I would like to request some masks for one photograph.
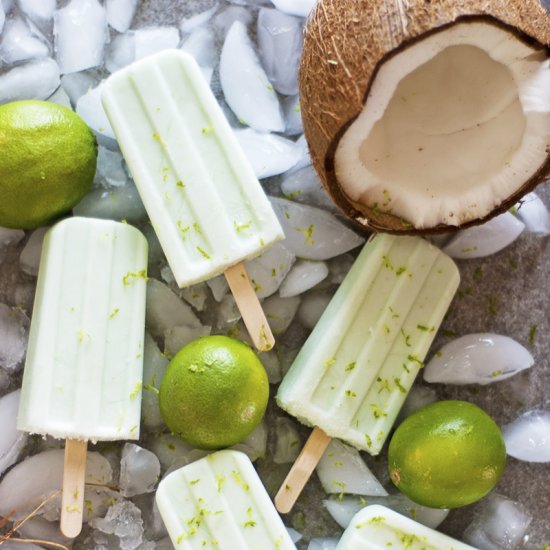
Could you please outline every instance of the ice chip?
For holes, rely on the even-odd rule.
[[[179,44],[180,38],[178,29],[174,27],[152,27],[145,28],[135,31],[135,59],[138,60],[166,49],[176,48]]]
[[[298,260],[286,277],[280,288],[280,297],[287,297],[295,296],[303,293],[317,285],[327,277],[329,273],[328,266],[324,262],[304,260]]]
[[[285,199],[271,197],[270,199],[284,231],[286,239],[284,244],[299,258],[311,260],[325,260],[344,253],[361,245],[365,240],[346,226],[333,215],[320,209],[304,205]]]
[[[38,23],[50,21],[53,17],[56,6],[56,0],[18,0],[18,4],[22,12],[30,19]]]
[[[41,253],[44,238],[46,231],[50,228],[46,227],[41,227],[34,230],[22,251],[20,257],[20,267],[23,272],[33,277],[36,277],[38,273]]]
[[[60,83],[60,74],[58,65],[53,59],[48,58],[30,62],[16,67],[0,75],[0,104],[18,100],[31,99],[43,100],[47,98],[56,90]]]
[[[112,219],[132,223],[138,223],[147,219],[147,215],[141,198],[134,184],[129,182],[127,185],[108,189],[96,188],[91,190],[73,209],[73,213],[77,216],[106,219]]]
[[[26,445],[28,437],[26,433],[18,431],[16,427],[17,410],[18,410],[20,395],[20,390],[16,390],[0,398],[0,422],[2,426],[2,430],[0,430],[0,477],[4,471],[16,462],[24,446]]]
[[[0,59],[7,64],[12,64],[16,62],[37,58],[43,58],[48,56],[50,52],[48,45],[35,33],[33,33],[29,25],[20,17],[16,17],[6,22],[0,45]]]
[[[259,12],[257,24],[257,33],[260,57],[268,78],[278,92],[285,95],[295,95],[298,91],[298,68],[303,42],[302,22],[299,18],[293,17],[275,9],[263,8]]]
[[[17,308],[11,308],[4,304],[0,304],[0,367],[10,371],[18,370],[22,365],[27,346],[29,324],[29,320],[25,313]]]
[[[126,497],[130,497],[154,491],[160,475],[160,462],[154,453],[137,445],[130,443],[126,443],[123,448],[122,452],[119,484],[122,494]]]
[[[109,72],[113,73],[134,62],[136,57],[135,46],[135,35],[132,31],[118,35],[111,41],[107,48],[105,60],[105,67]]]
[[[115,504],[109,508],[104,518],[95,518],[89,524],[103,533],[115,535],[118,540],[121,550],[136,550],[141,544],[143,540],[143,522],[139,508],[129,501],[124,501]]]
[[[533,410],[525,413],[509,424],[503,427],[503,435],[506,447],[507,454],[521,460],[528,462],[550,462],[550,411],[544,410]]]
[[[121,33],[125,32],[129,29],[137,7],[138,0],[106,0],[106,5],[107,21],[112,28]]]
[[[96,87],[89,90],[80,97],[76,104],[76,113],[96,132],[104,135],[111,139],[116,139],[109,121],[106,115],[101,102],[101,96],[104,84],[104,80]]]
[[[96,0],[71,0],[71,2],[63,8],[56,11],[54,15],[54,30],[56,57],[62,74],[72,73],[99,66],[103,63],[104,46],[108,39],[106,9]]]
[[[235,21],[228,32],[222,50],[220,62],[220,80],[226,102],[241,122],[261,132],[284,132],[285,126],[276,92],[267,77],[257,57],[244,25],[239,21]]]

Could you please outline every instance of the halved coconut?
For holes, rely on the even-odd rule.
[[[355,221],[374,229],[396,232],[435,232],[478,223],[510,207],[550,172],[550,65],[549,58],[550,20],[539,0],[461,0],[415,0],[390,2],[379,0],[320,0],[307,26],[300,76],[302,115],[313,162],[333,200]]]

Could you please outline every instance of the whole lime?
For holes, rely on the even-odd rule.
[[[414,501],[423,505],[436,508],[455,508],[472,503],[482,498],[493,489],[502,474],[506,459],[506,451],[501,431],[495,423],[480,407],[467,402],[450,400],[433,403],[413,413],[396,430],[389,445],[388,458],[390,477],[397,488]]]
[[[269,383],[264,367],[253,350],[246,343],[224,336],[219,335],[202,337],[184,346],[171,360],[161,383],[159,399],[161,415],[169,429],[194,447],[205,449],[218,449],[233,445],[243,440],[254,430],[264,416],[269,395]]]
[[[70,210],[85,194],[91,185],[95,174],[97,155],[97,146],[94,135],[81,118],[68,108],[50,102],[34,101],[17,101],[0,106],[0,226],[14,228],[28,229],[44,225]]]

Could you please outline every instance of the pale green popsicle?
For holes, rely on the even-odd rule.
[[[147,255],[147,240],[136,228],[118,222],[75,217],[59,222],[48,231],[44,240],[27,352],[17,426],[19,430],[62,438],[97,441],[139,438],[145,307]]]
[[[379,453],[420,368],[459,284],[459,272],[453,261],[430,243],[418,237],[401,237],[379,234],[367,243],[328,306],[279,387],[277,401],[280,406],[305,424],[318,427],[330,436],[339,438],[374,455]]]
[[[476,550],[474,548],[425,526],[390,509],[379,505],[372,505],[364,508],[355,515],[343,535],[335,550],[397,550]]]
[[[167,50],[132,64],[109,78],[102,95],[103,103],[125,158],[178,285],[184,287],[214,277],[233,265],[258,255],[271,244],[282,239],[284,235],[272,208],[224,115],[193,57],[179,50]]]
[[[280,517],[274,507],[249,458],[239,451],[226,450],[217,452],[173,472],[160,482],[156,495],[156,502],[173,544],[177,550],[296,550]]]

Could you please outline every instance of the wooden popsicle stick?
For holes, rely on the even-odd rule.
[[[258,298],[254,290],[243,262],[242,262],[228,268],[224,273],[232,293],[234,297],[246,327],[256,348],[260,351],[266,351],[271,349],[274,345],[275,341],[273,335]]]
[[[65,443],[64,468],[60,528],[62,532],[66,537],[73,538],[79,534],[82,528],[84,496],[84,489],[86,465],[87,441],[67,439]]]
[[[294,505],[330,442],[331,438],[324,431],[317,427],[315,427],[284,481],[274,500],[276,508],[280,513],[289,513],[292,509]]]

